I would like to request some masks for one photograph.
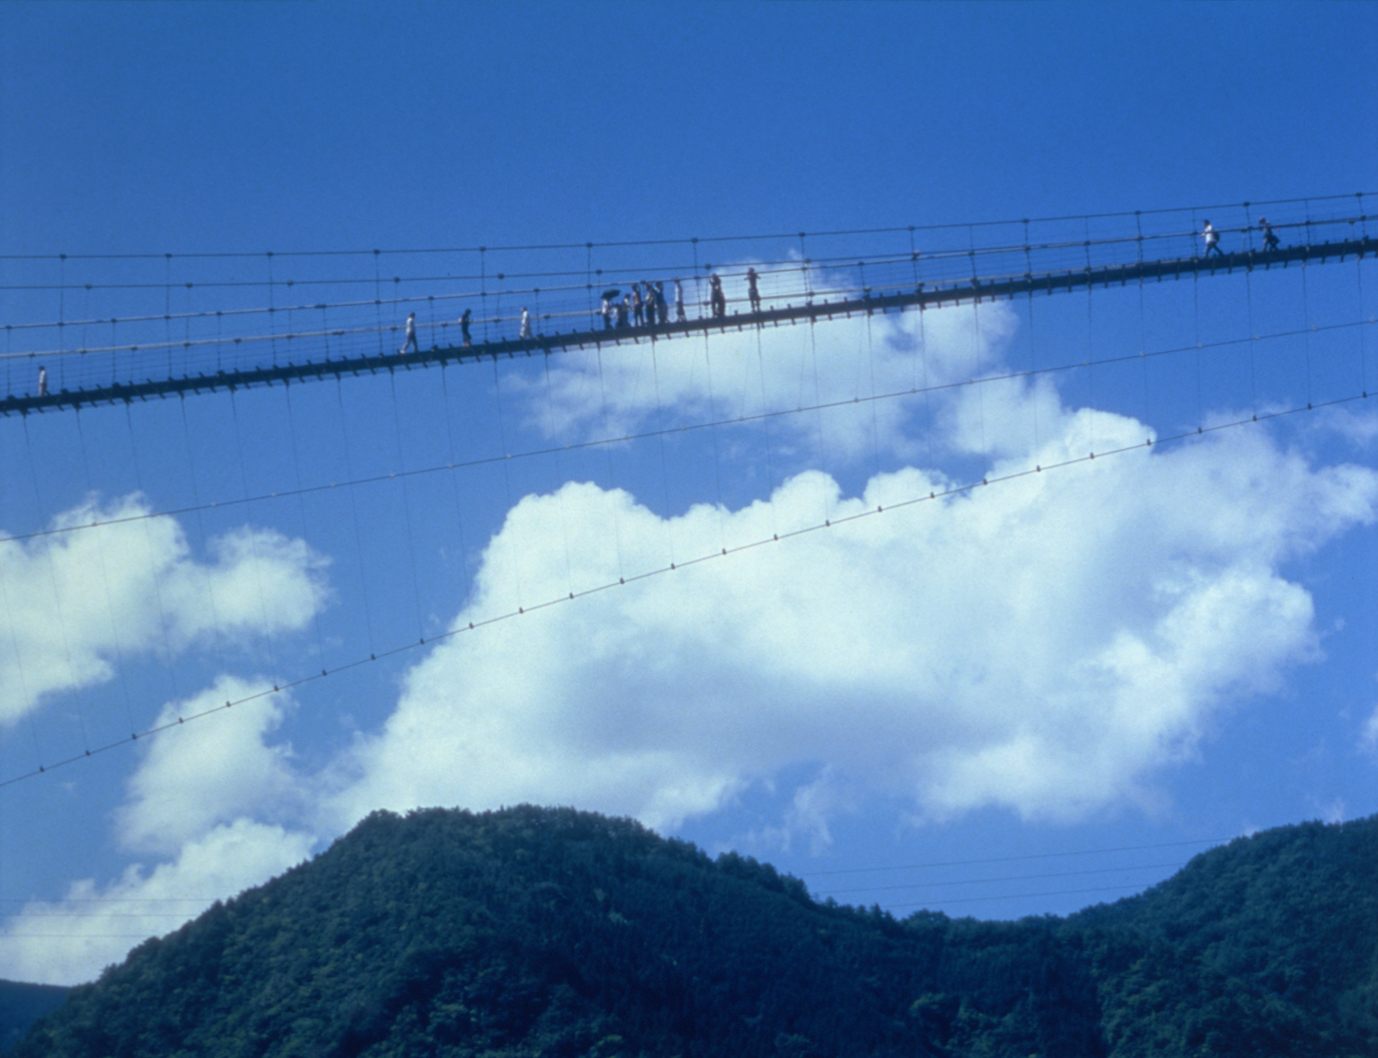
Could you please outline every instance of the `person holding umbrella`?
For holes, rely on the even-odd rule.
[[[608,288],[602,292],[599,313],[603,320],[604,330],[611,330],[613,326],[614,307],[621,292],[619,288]]]

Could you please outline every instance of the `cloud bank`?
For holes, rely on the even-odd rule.
[[[525,800],[562,803],[633,815],[662,829],[723,807],[741,790],[793,766],[814,765],[835,785],[907,800],[920,818],[939,818],[994,805],[1033,819],[1071,819],[1144,794],[1156,769],[1191,755],[1225,703],[1273,689],[1288,666],[1319,656],[1310,595],[1283,568],[1356,524],[1371,524],[1378,509],[1378,474],[1353,466],[1315,467],[1258,431],[1239,431],[1168,451],[1154,449],[917,505],[660,576],[653,585],[621,589],[524,617],[498,635],[463,635],[439,647],[409,674],[397,710],[381,731],[357,745],[333,802],[340,827],[374,808],[436,803],[488,807]],[[701,541],[700,554],[814,523],[826,507],[837,521],[943,488],[940,474],[914,468],[873,477],[860,496],[843,496],[830,476],[816,472],[796,475],[766,499],[734,512],[702,506],[666,520],[622,492],[579,483],[519,502],[488,547],[473,598],[457,623],[506,610],[505,577],[515,568],[530,600],[553,598],[665,564],[666,539]],[[1140,444],[1152,431],[1130,419],[1097,411],[1060,411],[1042,449],[991,464],[992,472],[1084,455],[1093,438],[1101,447]]]
[[[270,529],[243,527],[210,540],[208,560],[197,560],[178,521],[170,517],[147,517],[150,509],[142,497],[129,496],[103,504],[92,500],[53,519],[52,529],[131,519],[140,520],[19,541],[0,542],[0,731],[41,706],[46,697],[110,680],[120,657],[159,651],[169,656],[199,642],[251,640],[303,627],[326,600],[325,560],[305,543]]]

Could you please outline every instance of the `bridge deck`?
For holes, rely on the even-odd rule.
[[[981,278],[895,290],[865,291],[859,296],[771,308],[759,312],[700,318],[649,327],[587,330],[457,346],[437,347],[413,353],[329,358],[78,388],[0,398],[0,415],[28,414],[181,395],[248,388],[478,360],[668,339],[708,333],[812,322],[869,313],[938,307],[1040,293],[1052,294],[1099,287],[1289,266],[1294,263],[1335,261],[1378,253],[1378,238],[1366,237],[1347,240],[1294,245],[1269,252],[1245,251],[1200,257],[1161,259],[1076,270]]]

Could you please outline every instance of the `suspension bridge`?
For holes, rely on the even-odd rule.
[[[860,238],[858,255],[807,256],[809,234],[797,233],[798,249],[792,258],[762,261],[756,270],[767,291],[753,300],[743,293],[726,300],[731,311],[712,312],[703,292],[714,265],[698,261],[702,239],[687,240],[694,260],[673,265],[651,260],[613,272],[591,266],[594,246],[514,247],[508,251],[583,250],[588,258],[582,284],[522,285],[532,274],[417,276],[374,277],[375,298],[172,313],[171,293],[232,287],[266,288],[273,295],[316,283],[359,283],[368,279],[172,281],[173,254],[160,255],[170,273],[160,285],[168,311],[152,314],[6,323],[5,367],[9,391],[0,401],[0,415],[19,415],[457,363],[671,339],[987,301],[1364,259],[1378,251],[1364,194],[1236,206],[1243,222],[1215,228],[1225,247],[1208,253],[1195,218],[1205,207],[1192,208],[1192,227],[1179,227],[1182,210],[1162,210],[1167,228],[1145,228],[1145,213],[1092,215],[1041,222],[1083,228],[1085,237],[1029,240],[1031,221],[1003,222],[1022,226],[1023,242],[975,242],[976,225],[967,225],[968,247],[918,248],[919,227],[814,234],[813,239]],[[646,325],[561,327],[598,318],[598,290],[620,293],[639,276],[678,276],[687,266],[696,314]],[[397,321],[383,322],[381,312],[427,307],[434,341],[410,351],[394,347],[401,333]],[[158,282],[60,283],[12,285],[7,289],[72,294],[159,288]],[[14,349],[15,336],[67,335],[110,327],[111,342]],[[435,320],[439,309],[480,304],[480,341],[455,341],[458,320]],[[542,299],[548,308],[535,314],[535,329],[515,313],[489,312],[488,305]],[[906,252],[871,249],[878,237],[908,234]],[[282,316],[318,316],[321,326],[273,329]],[[719,277],[739,289],[746,278],[745,265],[733,265]],[[722,237],[723,242],[780,242],[778,235]],[[1287,210],[1286,219],[1267,221],[1253,209]],[[403,283],[442,289],[438,292],[400,294]],[[456,294],[445,287],[476,279],[481,287]],[[575,272],[536,272],[539,277],[568,281]],[[192,326],[212,323],[217,333],[192,335]],[[629,244],[640,249],[677,245],[668,241]],[[63,270],[81,258],[56,255]],[[1092,219],[1110,229],[1090,237]],[[118,341],[121,331],[137,333],[138,340]],[[485,247],[456,253],[498,253]],[[377,262],[382,250],[362,255]],[[447,252],[430,248],[411,255]]]
[[[245,254],[6,257],[5,290],[34,314],[6,321],[1,415],[26,420],[34,416],[190,396],[238,392],[357,376],[393,375],[485,361],[497,364],[582,350],[651,347],[697,337],[710,348],[732,335],[803,326],[811,334],[835,321],[990,304],[1098,291],[1275,275],[1339,277],[1338,263],[1370,263],[1378,249],[1365,194],[1270,202],[942,226],[544,246]],[[615,578],[521,599],[508,608],[450,627],[424,627],[407,483],[492,465],[506,471],[515,457],[552,457],[697,431],[714,440],[722,428],[961,386],[978,386],[1029,375],[1023,368],[977,372],[958,380],[768,406],[736,416],[692,416],[683,422],[523,448],[505,436],[493,454],[448,454],[422,465],[404,462],[377,474],[358,472],[348,464],[349,428],[343,424],[346,474],[267,488],[255,493],[241,464],[241,488],[203,497],[193,482],[191,501],[11,533],[0,544],[29,542],[130,522],[206,512],[387,482],[399,483],[419,633],[361,649],[198,711],[150,725],[127,713],[128,729],[0,774],[0,786],[41,775],[156,732],[544,608],[890,511],[1134,450],[1369,397],[1366,361],[1354,386],[1292,400],[1239,400],[1248,413],[1041,463],[961,479],[839,518],[775,527],[763,537],[696,544],[665,562],[619,572]],[[1269,335],[1248,333],[1164,348],[1118,349],[1036,367],[1036,371],[1081,370],[1186,351],[1241,346],[1374,325],[1359,274],[1359,312],[1340,319],[1313,319]],[[599,312],[604,293],[678,278],[691,290],[685,317],[651,325],[605,326]],[[409,265],[436,256],[460,259],[454,269],[382,270],[392,255]],[[420,312],[417,350],[399,351],[404,313]],[[716,274],[729,291],[725,312],[714,314],[705,291]],[[1215,216],[1221,250],[1205,253],[1200,225]],[[466,345],[456,316],[470,308],[477,336]],[[759,305],[745,288],[748,267],[760,277]],[[535,306],[529,333],[520,333],[523,306]],[[369,537],[352,509],[356,548]],[[521,261],[512,271],[492,267],[498,259]],[[302,296],[315,285],[327,292],[325,300]],[[361,285],[372,297],[348,296]],[[233,438],[245,444],[236,418]],[[285,276],[286,261],[302,270]]]

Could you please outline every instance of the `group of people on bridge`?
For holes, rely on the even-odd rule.
[[[610,288],[602,292],[598,313],[605,331],[665,325],[671,322],[663,280],[634,282],[626,293],[617,288]],[[721,279],[715,272],[709,275],[709,298],[707,303],[712,319],[726,318],[726,298]],[[755,314],[761,311],[758,272],[750,266],[746,273],[750,311]],[[687,315],[683,284],[681,278],[673,278],[674,322],[686,322]]]
[[[663,280],[632,282],[628,292],[613,287],[603,291],[598,311],[604,331],[663,326],[671,322],[670,308]],[[713,319],[724,319],[727,314],[727,305],[721,277],[714,273],[709,276],[709,296],[706,304]],[[420,352],[415,312],[409,312],[404,323],[404,340],[398,355]],[[758,272],[750,266],[745,273],[750,313],[759,313],[762,308]],[[673,285],[674,322],[684,322],[688,319],[683,282],[679,277],[670,281]],[[463,347],[472,346],[472,309],[467,308],[458,319]],[[527,306],[521,306],[518,328],[518,340],[526,340],[532,337],[532,316]]]
[[[1223,257],[1224,253],[1219,244],[1219,232],[1215,229],[1210,220],[1206,219],[1201,233],[1204,244],[1203,256],[1208,256],[1213,253]],[[1263,238],[1264,252],[1271,252],[1277,250],[1280,245],[1280,241],[1267,217],[1260,217],[1258,223]]]

